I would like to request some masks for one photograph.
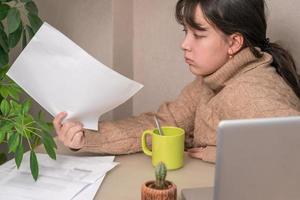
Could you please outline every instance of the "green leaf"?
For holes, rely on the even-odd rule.
[[[14,48],[18,43],[21,37],[23,28],[23,26],[21,22],[17,30],[12,33],[9,34],[9,46],[10,48]]]
[[[26,31],[27,30],[23,29],[23,33],[22,36],[23,34],[22,41],[22,49],[24,49],[26,47],[27,43]]]
[[[32,13],[28,13],[28,15],[27,16],[31,26],[34,33],[36,33],[42,24],[43,23],[41,19],[36,15]]]
[[[21,0],[21,2],[26,3],[31,1],[33,0]]]
[[[22,90],[15,84],[10,84],[12,85],[8,86],[8,90],[7,90],[10,97],[18,101],[19,99],[19,94],[21,94]]]
[[[22,110],[22,114],[26,115],[24,114],[28,113],[29,110],[31,105],[31,101],[29,99],[27,100],[23,103]]]
[[[6,116],[8,115],[10,108],[8,101],[5,99],[3,99],[0,105],[0,108],[3,115]]]
[[[53,122],[48,122],[46,123],[50,130],[50,132],[53,132],[54,131],[54,127]]]
[[[27,114],[24,116],[24,123],[27,124],[34,124],[35,122],[34,123],[34,119],[29,113],[25,113]]]
[[[0,0],[0,2],[9,2],[13,0],[11,0]]]
[[[0,68],[4,67],[7,63],[8,64],[9,59],[8,54],[9,53],[4,52],[6,51],[1,48],[3,47],[0,47]]]
[[[33,1],[30,1],[26,3],[25,6],[26,10],[31,13],[37,15],[38,13],[38,9],[36,5]]]
[[[0,165],[6,162],[7,160],[7,158],[5,154],[4,153],[0,153]]]
[[[3,20],[7,15],[10,8],[7,4],[0,4],[0,20]]]
[[[48,143],[52,146],[57,149],[57,146],[53,138],[49,133],[45,132],[43,132],[42,138],[44,139],[42,140],[47,140]]]
[[[10,132],[7,132],[6,139],[8,141],[10,137],[14,134],[12,131],[8,131]]]
[[[54,148],[55,147],[53,147],[51,142],[48,142],[50,141],[46,139],[44,140],[43,141],[43,142],[45,149],[47,153],[52,159],[56,160],[56,154]]]
[[[22,106],[16,102],[12,100],[10,100],[11,111],[15,114],[20,114],[21,112]],[[0,91],[1,93],[1,89]]]
[[[39,172],[38,163],[36,155],[34,151],[32,150],[31,149],[30,158],[30,166],[32,175],[35,181],[37,180]]]
[[[0,135],[0,143],[2,143],[4,141],[6,134],[7,133],[1,130]]]
[[[38,136],[34,137],[32,145],[33,149],[41,144],[41,140],[40,137],[36,137]]]
[[[13,134],[9,137],[8,144],[9,148],[9,152],[16,152],[16,150],[19,144],[20,140],[19,134],[15,133]]]
[[[9,94],[8,93],[7,87],[1,86],[0,87],[0,93],[3,98],[7,98]]]
[[[30,139],[31,139],[31,135],[30,133],[26,131],[25,126],[26,122],[25,121],[25,117],[26,116],[22,115],[19,111],[14,118],[15,123],[14,127],[18,134],[20,134],[20,135],[28,137]]]
[[[44,123],[45,120],[44,119],[43,112],[39,111],[37,123],[40,128],[44,131],[48,133],[52,131],[52,128],[49,126],[48,125],[45,121]]]
[[[10,9],[9,10],[7,15],[8,31],[10,33],[11,33],[15,32],[18,28],[21,22],[20,15],[20,13],[18,9],[16,8],[12,8]]]
[[[11,132],[11,131],[14,126],[13,122],[9,121],[4,121],[4,119],[1,123],[1,125],[0,129],[2,133],[6,133]]]
[[[24,151],[23,146],[20,142],[20,146],[19,144],[15,154],[15,162],[17,166],[17,168],[19,168],[21,164],[23,157]]]
[[[0,30],[0,45],[5,52],[8,53],[9,49],[8,48],[8,38],[5,32],[1,29]]]
[[[47,123],[43,122],[44,121],[37,120],[37,123],[40,128],[44,131],[49,133],[50,131],[51,133],[51,127],[49,127]]]
[[[2,80],[5,76],[9,68],[9,65],[7,64],[1,67],[0,68],[0,80]],[[1,84],[0,86],[1,88]]]
[[[22,126],[21,122],[19,122],[15,125],[15,129],[17,133],[23,136],[24,136],[25,132],[23,128],[23,124]],[[27,135],[27,136],[31,137],[28,135]]]

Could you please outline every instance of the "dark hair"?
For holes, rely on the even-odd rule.
[[[281,75],[283,79],[287,82],[300,99],[300,85],[299,78],[297,74],[294,60],[291,54],[276,43],[271,43],[266,36],[267,24],[265,14],[265,4],[264,0],[178,0],[176,7],[176,18],[178,22],[183,25],[187,24],[191,27],[197,30],[203,30],[200,24],[195,23],[195,15],[196,7],[200,5],[201,8],[207,21],[211,23],[225,34],[230,35],[237,32],[243,35],[244,39],[244,47],[249,47],[251,51],[256,57],[260,58],[263,55],[254,47],[258,47],[263,51],[267,52],[272,55],[273,59],[272,65],[276,68],[277,73]]]

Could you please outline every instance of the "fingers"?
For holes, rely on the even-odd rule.
[[[194,158],[203,159],[203,155],[204,155],[205,148],[201,147],[197,148],[193,148],[188,150],[188,154],[189,156]]]
[[[78,132],[82,132],[83,130],[83,125],[81,123],[77,122],[76,124],[75,122],[75,125],[69,128],[66,134],[66,136],[65,136],[67,140],[72,141],[74,137]]]
[[[53,121],[53,124],[55,129],[58,135],[60,133],[62,125],[62,121],[67,115],[67,113],[65,112],[60,112],[60,113],[56,115]]]
[[[83,135],[84,137],[83,130],[83,126],[80,122],[76,122],[71,121],[64,123],[58,135],[58,139],[66,146],[70,148],[79,149],[83,147],[83,139],[84,141]]]
[[[77,125],[77,122],[72,121],[69,121],[65,122],[61,128],[60,134],[63,135],[64,139],[66,137],[68,133],[71,128]]]
[[[70,148],[78,149],[82,148],[84,144],[84,132],[82,131],[78,132],[74,135],[72,142],[73,140],[72,147]]]
[[[71,139],[66,137],[64,140],[64,145],[70,148],[77,149],[81,149],[83,147],[84,143],[83,140],[84,142],[84,134],[83,130],[79,130],[78,132],[73,132],[68,135],[73,139]]]
[[[84,137],[83,126],[80,122],[68,121],[63,124],[62,123],[63,119],[67,116],[67,112],[62,112],[55,116],[55,117],[53,121],[53,124],[57,133],[58,137],[59,140],[66,146],[70,148],[75,148],[79,149],[83,147],[84,141]]]
[[[193,148],[186,150],[190,153],[193,153],[202,152],[204,148],[205,147],[195,147],[197,148]]]

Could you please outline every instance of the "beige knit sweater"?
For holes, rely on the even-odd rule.
[[[300,101],[292,90],[277,73],[274,67],[270,66],[273,57],[265,52],[262,58],[257,59],[247,47],[237,54],[218,70],[214,73],[205,77],[198,77],[184,88],[178,97],[175,101],[162,104],[156,113],[151,112],[142,114],[139,116],[113,122],[103,122],[99,123],[99,133],[95,133],[94,131],[86,130],[86,144],[80,151],[114,154],[125,154],[141,151],[141,135],[144,130],[154,128],[153,115],[156,114],[163,125],[169,125],[181,127],[186,131],[186,138],[185,142],[186,148],[197,147],[204,147],[203,160],[211,162],[215,162],[216,150],[216,130],[220,120],[231,119],[256,118],[300,115]]]

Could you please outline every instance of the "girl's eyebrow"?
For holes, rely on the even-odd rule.
[[[196,25],[195,30],[203,31],[207,31],[208,29],[209,28],[199,23],[194,24]]]
[[[185,24],[183,24],[183,27],[186,28],[188,27],[194,30],[199,31],[206,31],[209,29],[207,27],[202,25],[203,24],[198,23],[194,23],[196,24],[193,24],[193,26]]]

